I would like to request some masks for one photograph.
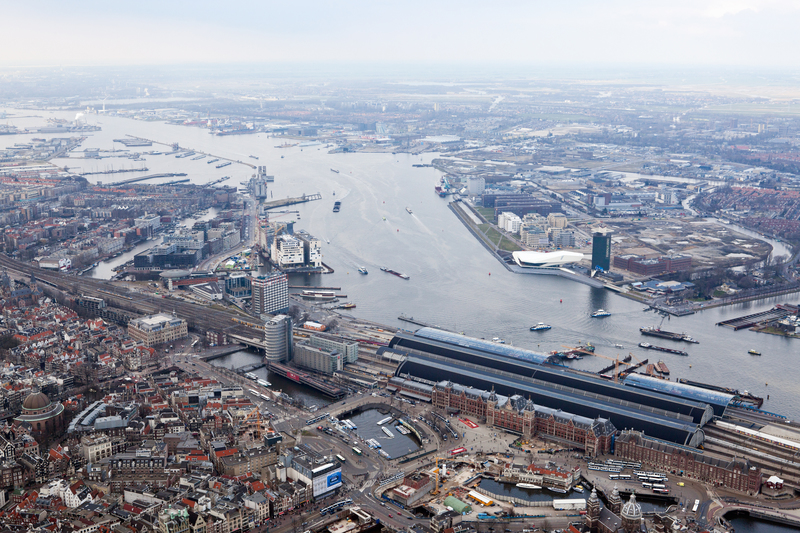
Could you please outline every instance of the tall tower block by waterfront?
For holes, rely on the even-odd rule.
[[[274,271],[263,276],[256,276],[251,279],[252,307],[252,312],[257,316],[268,314],[283,313],[287,312],[289,307],[288,290],[288,278],[286,274],[278,271]]]
[[[600,268],[604,271],[609,271],[610,267],[611,247],[611,230],[598,230],[593,233],[592,258],[591,268],[594,269]]]
[[[293,351],[293,332],[292,321],[290,317],[286,315],[277,315],[265,323],[264,327],[265,359],[271,362],[279,362],[291,360]]]

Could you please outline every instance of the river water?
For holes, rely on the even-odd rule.
[[[324,262],[335,269],[334,274],[306,276],[307,282],[340,287],[357,306],[350,315],[408,329],[409,325],[396,319],[400,313],[475,337],[499,337],[516,346],[546,352],[591,341],[599,354],[612,357],[632,352],[638,359],[665,360],[673,379],[681,377],[744,389],[767,398],[764,409],[800,418],[800,395],[796,394],[795,361],[800,345],[797,340],[716,326],[716,322],[768,309],[779,303],[800,303],[797,294],[702,311],[698,314],[664,321],[663,329],[685,332],[701,342],[697,346],[658,339],[656,344],[688,351],[689,357],[646,351],[636,345],[644,340],[637,328],[660,323],[661,317],[642,311],[642,305],[606,291],[552,276],[520,275],[505,270],[470,234],[433,191],[441,174],[433,168],[412,168],[412,164],[430,162],[436,154],[328,154],[324,146],[274,148],[285,141],[264,134],[217,137],[202,129],[120,118],[89,115],[87,121],[101,123],[102,131],[90,134],[83,147],[122,148],[112,140],[131,134],[265,166],[276,179],[271,188],[274,198],[321,192],[323,199],[290,208],[301,212],[296,226],[331,242],[323,245]],[[219,170],[204,162],[159,155],[147,157],[148,173],[185,172],[194,183],[206,183],[225,175],[233,176],[228,185],[249,179],[254,169],[238,163]],[[596,356],[568,363],[576,368],[597,372],[611,360]],[[107,168],[113,160],[87,161],[68,159],[55,162],[90,170]],[[408,281],[380,272],[379,267],[384,265],[409,275]],[[528,327],[540,321],[552,324],[553,330],[532,333]],[[38,135],[0,137],[0,143],[10,145]],[[109,182],[135,176],[135,172],[91,179]],[[43,124],[43,119],[10,119],[17,126]],[[600,307],[613,313],[605,319],[592,319],[589,315]],[[72,119],[75,113],[40,113],[43,117],[56,116]],[[139,164],[120,158],[115,165],[131,167]],[[342,200],[341,212],[332,213],[333,201]],[[357,265],[367,266],[370,275],[358,275]],[[764,356],[755,358],[746,352],[756,347]],[[156,145],[136,151],[169,149]],[[292,220],[295,215],[283,215],[276,220]]]

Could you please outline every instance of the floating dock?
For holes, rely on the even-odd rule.
[[[723,321],[715,324],[719,326],[731,327],[735,331],[751,327],[762,323],[780,320],[797,311],[797,307],[789,305],[778,305],[770,310]]]

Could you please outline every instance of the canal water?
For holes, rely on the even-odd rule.
[[[581,493],[576,491],[572,491],[567,494],[561,494],[555,493],[546,489],[528,489],[516,487],[515,483],[503,483],[488,479],[482,479],[479,484],[480,487],[485,489],[494,494],[498,494],[521,499],[533,502],[546,501],[551,501],[557,499],[588,499],[591,493],[588,489]],[[637,501],[642,507],[643,512],[657,512],[665,510],[668,505],[660,500],[649,500],[646,495],[637,494]],[[625,500],[625,494],[622,499]]]
[[[726,515],[726,519],[731,523],[737,533],[741,532],[754,533],[794,533],[798,531],[798,528],[751,518],[747,514],[738,513]]]
[[[329,405],[332,401],[316,390],[297,383],[284,377],[268,371],[265,366],[252,372],[256,375],[266,380],[272,384],[272,390],[281,391],[292,397],[295,401],[301,400],[306,407],[316,406],[323,407]],[[253,352],[242,350],[221,357],[208,362],[214,366],[234,369],[256,363],[262,362],[262,356]]]
[[[434,168],[414,168],[412,164],[429,163],[436,154],[328,154],[323,145],[276,149],[284,140],[263,134],[217,137],[203,129],[121,118],[89,115],[87,120],[104,128],[90,135],[81,148],[123,148],[112,140],[131,134],[260,165],[276,178],[270,188],[273,199],[321,192],[324,199],[288,208],[296,213],[275,213],[274,221],[298,220],[294,229],[304,229],[323,240],[323,261],[335,270],[334,274],[305,276],[308,284],[339,286],[357,306],[348,315],[402,328],[412,327],[396,319],[401,313],[479,338],[499,337],[518,347],[547,352],[587,342],[594,343],[598,355],[567,363],[571,367],[594,372],[631,352],[637,359],[663,360],[671,371],[671,379],[679,377],[747,390],[767,399],[764,409],[800,418],[800,395],[796,394],[796,376],[785,369],[795,367],[800,341],[743,330],[737,332],[715,325],[720,321],[768,309],[779,303],[800,304],[797,294],[706,310],[694,315],[664,320],[650,312],[642,312],[642,305],[612,293],[553,276],[511,274],[476,241],[433,190],[441,175]],[[159,155],[147,157],[148,173],[186,172],[193,183],[206,183],[225,175],[231,176],[228,185],[248,180],[254,169],[238,163],[219,170],[204,162]],[[641,337],[639,326],[660,325],[666,330],[684,332],[698,340],[698,345]],[[64,158],[55,163],[90,170],[138,164],[126,159],[81,160]],[[19,127],[41,125],[47,117],[74,118],[74,113],[38,112],[43,118],[10,120]],[[637,344],[643,341],[688,352],[688,357],[640,349]],[[136,172],[110,176],[91,176],[91,180],[109,182],[136,176]],[[26,141],[37,134],[0,138],[0,146]],[[379,271],[382,265],[410,275],[409,281]],[[540,321],[553,325],[550,331],[532,332],[528,328]],[[594,319],[589,315],[600,307],[611,312],[610,318]],[[333,201],[343,201],[340,213],[332,213]],[[764,356],[752,357],[746,351],[756,347]],[[359,264],[367,267],[369,275],[357,274]],[[145,150],[170,150],[165,146],[155,145]]]

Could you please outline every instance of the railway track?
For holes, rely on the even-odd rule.
[[[238,314],[212,309],[208,307],[175,299],[166,299],[140,293],[123,293],[113,282],[88,278],[79,278],[45,270],[13,259],[4,254],[0,254],[0,266],[7,270],[27,275],[33,274],[38,280],[75,296],[90,296],[104,299],[113,307],[128,311],[133,311],[144,315],[157,313],[174,311],[188,322],[190,328],[198,330],[211,330],[238,331],[239,327],[233,322],[231,318],[242,318]],[[246,328],[242,328],[242,332],[253,333]]]

